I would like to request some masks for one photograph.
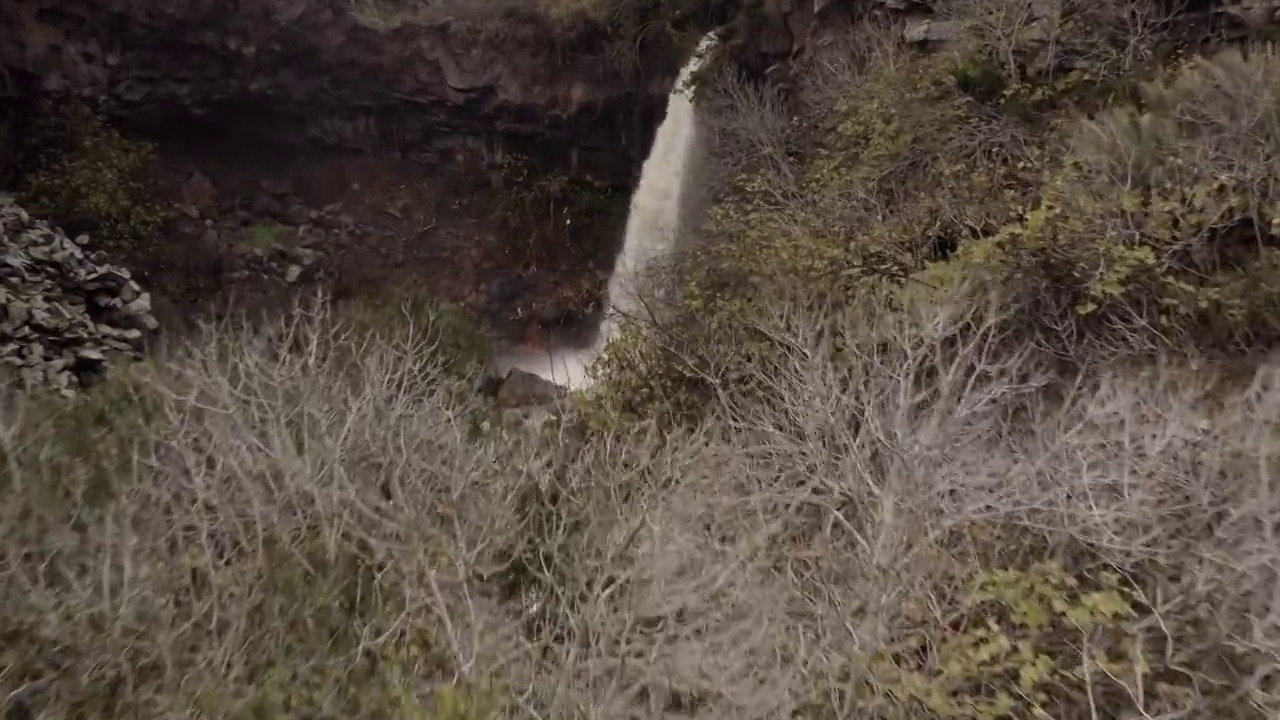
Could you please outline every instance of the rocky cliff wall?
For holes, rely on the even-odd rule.
[[[679,52],[660,32],[639,54],[640,66],[617,62],[614,40],[589,23],[564,26],[528,11],[510,11],[482,22],[437,18],[431,22],[376,22],[352,9],[352,0],[10,0],[0,4],[0,107],[0,123],[18,123],[21,104],[38,94],[67,93],[96,100],[110,117],[153,133],[245,135],[274,142],[307,143],[389,153],[412,159],[430,159],[462,137],[496,136],[534,142],[543,152],[558,152],[570,169],[613,180],[626,179],[639,164],[679,61]]]

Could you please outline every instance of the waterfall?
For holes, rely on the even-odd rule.
[[[658,129],[631,200],[624,239],[608,282],[608,307],[592,342],[584,347],[553,347],[549,349],[514,348],[504,352],[497,358],[497,370],[503,374],[514,368],[533,373],[554,383],[573,389],[585,388],[591,383],[587,370],[617,333],[622,317],[643,315],[645,311],[642,295],[644,278],[656,265],[674,252],[685,218],[685,185],[701,158],[702,148],[689,79],[701,66],[716,40],[714,31],[703,38],[691,58],[681,70],[669,97],[665,118]]]

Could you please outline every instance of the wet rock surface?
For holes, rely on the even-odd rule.
[[[69,238],[59,230],[32,217],[9,197],[0,196],[0,378],[18,381],[24,388],[47,387],[69,396],[101,379],[113,363],[140,359],[149,336],[158,329],[150,294],[142,289],[127,269],[108,263],[102,255],[88,249],[89,237]]]

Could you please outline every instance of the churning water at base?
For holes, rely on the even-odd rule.
[[[700,42],[692,57],[682,69],[670,94],[665,118],[657,130],[651,150],[643,166],[638,185],[632,197],[624,239],[608,283],[608,305],[592,342],[584,346],[567,346],[545,349],[518,347],[505,350],[496,360],[498,374],[505,375],[510,369],[520,369],[571,389],[580,389],[592,384],[587,370],[617,333],[622,317],[643,315],[645,310],[641,295],[643,279],[653,267],[673,253],[683,223],[686,177],[696,166],[702,152],[689,78],[701,67],[716,39],[716,33],[710,33]]]

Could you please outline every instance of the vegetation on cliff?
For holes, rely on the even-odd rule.
[[[968,30],[933,53],[907,46],[900,25],[862,22],[797,66],[791,97],[718,74],[700,89],[715,131],[712,206],[702,236],[665,279],[671,292],[656,321],[634,320],[603,361],[601,390],[533,433],[491,428],[459,356],[477,347],[428,306],[386,320],[325,307],[269,327],[217,327],[170,357],[69,406],[30,396],[0,408],[0,698],[48,717],[523,718],[711,717],[737,720],[1274,717],[1280,712],[1275,471],[1280,422],[1280,363],[1253,353],[1276,342],[1275,174],[1280,160],[1280,55],[1263,44],[1186,57],[1176,52],[1177,21],[1140,2],[1058,3],[1048,22],[1016,13],[1022,2],[948,2],[943,18]]]
[[[150,238],[164,224],[165,210],[154,201],[155,193],[149,185],[153,148],[147,143],[128,139],[109,127],[84,104],[73,99],[40,107],[33,126],[24,141],[19,170],[21,184],[19,198],[24,207],[73,235],[90,233],[103,244],[116,246]]]

